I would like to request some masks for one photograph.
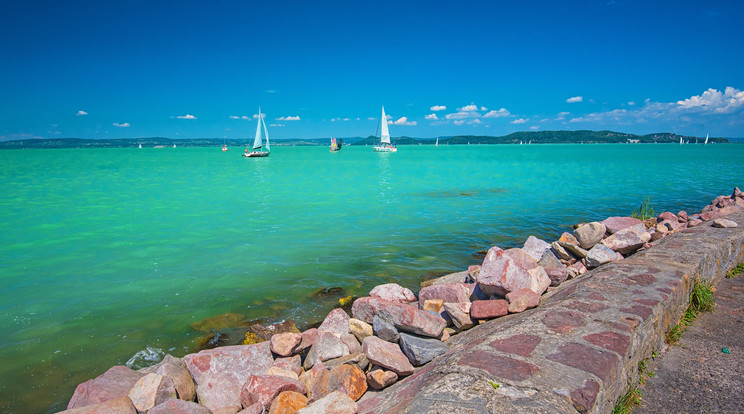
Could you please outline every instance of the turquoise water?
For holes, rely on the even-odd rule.
[[[277,321],[290,318],[300,324],[319,320],[336,302],[316,299],[311,293],[323,287],[342,287],[347,295],[365,295],[376,284],[396,282],[415,290],[421,280],[439,272],[459,271],[479,261],[472,254],[495,244],[504,247],[520,246],[530,234],[551,240],[577,222],[629,214],[648,196],[657,211],[698,211],[714,197],[744,186],[744,145],[605,145],[400,146],[398,154],[374,153],[371,147],[346,147],[334,154],[325,147],[274,147],[270,158],[244,160],[238,147],[224,153],[218,148],[0,150],[0,299],[0,352],[0,409],[5,412],[52,412],[64,408],[75,386],[122,362],[149,345],[180,356],[193,350],[198,333],[189,324],[227,311]]]

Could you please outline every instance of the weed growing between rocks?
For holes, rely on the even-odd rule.
[[[690,297],[689,304],[679,323],[671,327],[667,333],[665,340],[667,344],[672,345],[676,344],[686,330],[695,320],[700,313],[713,310],[715,306],[715,302],[713,296],[713,290],[711,284],[696,279]]]
[[[636,218],[642,221],[655,217],[654,209],[650,205],[650,198],[647,197],[642,203],[639,208],[633,211],[631,217]]]
[[[744,263],[741,263],[727,273],[726,278],[730,278],[738,276],[742,274],[744,274]]]
[[[642,395],[639,389],[641,385],[645,384],[646,379],[650,377],[654,377],[654,373],[650,371],[646,372],[648,364],[648,359],[645,358],[638,362],[639,382],[637,385],[631,386],[626,394],[621,398],[613,409],[612,414],[630,414],[633,407],[640,406]]]

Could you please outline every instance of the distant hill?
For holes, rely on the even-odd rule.
[[[704,142],[704,137],[683,136],[672,133],[657,133],[645,135],[638,135],[609,131],[600,131],[580,130],[578,131],[548,131],[518,132],[499,137],[491,136],[462,135],[447,137],[439,137],[440,145],[495,144],[510,144],[579,143],[679,143],[681,138],[686,143]],[[242,147],[250,145],[251,140],[247,139],[196,138],[192,139],[173,139],[161,137],[151,137],[149,138],[100,139],[63,138],[14,140],[0,142],[0,149],[55,148],[103,148],[148,147],[187,147],[221,146],[225,144],[231,147]],[[330,145],[330,138],[321,138],[305,139],[297,138],[271,141],[271,146],[309,146]],[[390,138],[394,145],[434,145],[435,139],[430,138],[416,138],[403,136]],[[372,145],[379,144],[379,137],[369,136],[365,138],[358,137],[342,138],[345,145]],[[726,143],[730,141],[725,138],[710,138],[709,142]],[[742,142],[742,138],[734,138],[730,142]]]

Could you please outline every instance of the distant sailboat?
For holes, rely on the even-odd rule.
[[[682,137],[680,137],[680,144],[681,146],[684,142]]]
[[[342,146],[342,141],[341,139],[337,140],[336,138],[332,138],[331,141],[330,152],[336,152],[340,150]]]
[[[709,138],[709,134],[707,134],[706,137],[704,144],[705,145],[707,145]]]
[[[253,151],[249,152],[246,147],[243,157],[268,157],[270,153],[269,135],[259,107],[258,119],[257,128],[253,145]],[[261,127],[263,124],[263,130],[266,136],[266,151],[262,151],[263,143],[262,145]]]
[[[142,148],[141,142],[139,145],[139,148]]]
[[[384,110],[384,106],[382,107],[381,122],[381,142],[379,146],[375,145],[373,150],[376,152],[397,152],[397,146],[391,145],[390,136],[388,128],[387,119]]]
[[[435,146],[438,146],[438,136],[436,140]]]
[[[174,142],[173,147],[174,148],[176,148],[176,144]]]

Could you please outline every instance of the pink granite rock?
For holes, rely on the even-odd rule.
[[[318,327],[318,331],[324,331],[336,333],[340,335],[350,333],[349,328],[349,316],[342,308],[336,308],[327,315],[322,324]]]
[[[539,261],[544,253],[546,251],[550,249],[550,244],[544,241],[533,236],[529,236],[521,250],[522,250],[534,260]]]
[[[373,336],[373,337],[366,337],[362,346],[362,350],[370,362],[374,364],[394,372],[400,376],[406,376],[414,373],[414,368],[408,359],[398,345],[383,340]]]
[[[677,218],[681,221],[687,222],[689,220],[688,215],[686,211],[681,211],[676,214]]]
[[[58,414],[138,414],[137,410],[130,399],[126,396],[123,396],[111,399],[102,402],[88,405],[59,412]]]
[[[177,399],[177,393],[173,380],[168,377],[155,373],[149,373],[140,379],[132,388],[128,394],[130,399],[139,412],[145,412],[170,399]]]
[[[98,377],[80,384],[76,388],[66,408],[71,409],[99,403],[116,398],[127,396],[130,390],[136,383],[141,378],[146,374],[137,372],[125,366],[114,366]]]
[[[240,400],[242,406],[247,407],[259,402],[264,408],[268,410],[274,398],[280,393],[284,391],[293,391],[304,395],[307,391],[304,384],[298,380],[282,376],[266,375],[250,375],[241,389]]]
[[[388,284],[378,285],[370,292],[369,296],[376,297],[390,301],[405,303],[415,302],[417,299],[413,292],[409,289],[403,287],[395,283],[390,283]]]
[[[558,286],[566,280],[569,276],[567,267],[557,267],[555,268],[545,268],[546,273],[550,280],[550,286]]]
[[[613,234],[621,230],[630,229],[640,234],[646,230],[644,223],[640,220],[636,218],[630,217],[609,217],[601,222],[606,228],[606,233]]]
[[[530,286],[531,275],[500,248],[496,246],[490,248],[485,258],[480,272],[477,279],[478,286],[486,295],[496,295],[503,296],[511,291]]]
[[[313,389],[314,384],[319,377],[327,368],[322,361],[317,361],[310,370],[305,371],[299,376],[299,380],[304,384],[307,390]]]
[[[318,335],[313,345],[307,355],[303,364],[306,370],[310,368],[318,361],[324,361],[344,356],[350,354],[349,348],[344,342],[339,335],[332,332],[322,331],[318,330]]]
[[[442,318],[423,311],[414,306],[388,301],[379,298],[365,297],[356,300],[352,307],[354,318],[359,319],[371,324],[374,319],[374,315],[379,314],[398,329],[402,331],[415,333],[420,335],[432,337],[438,337],[447,323]]]
[[[355,414],[357,411],[357,403],[343,392],[335,391],[307,406],[297,411],[296,414]]]
[[[577,262],[567,267],[567,269],[571,277],[576,277],[580,275],[582,275],[587,272],[588,269],[586,267],[582,262]]]
[[[474,319],[490,319],[506,315],[508,312],[508,302],[505,300],[497,299],[495,300],[482,300],[473,302],[470,309],[470,316]]]
[[[506,295],[508,302],[508,309],[509,313],[519,313],[529,308],[536,307],[539,303],[540,295],[529,289],[520,289]]]
[[[445,302],[470,302],[470,290],[467,283],[458,283],[449,283],[433,285],[422,288],[419,293],[419,307],[423,309],[424,303],[429,300],[435,300],[439,299]]]
[[[220,408],[240,405],[240,393],[242,386],[250,375],[263,375],[273,363],[269,342],[262,342],[254,345],[229,346],[217,348],[186,355],[184,361],[196,384],[197,396],[200,403],[214,412]]]
[[[172,399],[156,406],[147,412],[147,414],[213,414],[210,410],[204,406],[195,402],[185,401],[178,399]]]
[[[614,251],[602,244],[597,244],[590,250],[587,256],[586,260],[588,268],[595,268],[603,264],[618,260],[617,259],[617,255]]]
[[[141,369],[139,372],[144,373],[149,373],[153,372],[170,378],[173,380],[179,399],[189,401],[194,401],[196,396],[195,384],[182,359],[167,354],[161,362],[153,366]]]
[[[623,254],[628,254],[633,252],[642,247],[645,242],[637,232],[631,229],[624,229],[616,232],[612,235],[600,243],[616,252]]]
[[[448,314],[454,325],[459,331],[466,330],[474,326],[474,322],[470,317],[471,302],[459,303],[454,303],[444,302],[444,309]]]
[[[302,334],[298,333],[280,333],[272,336],[270,342],[270,347],[272,352],[282,357],[287,357],[295,353],[296,350],[302,342]]]
[[[302,333],[302,340],[300,344],[295,351],[295,353],[299,353],[303,352],[308,349],[312,346],[316,338],[317,338],[318,332],[317,328],[310,328]]]
[[[379,390],[385,388],[394,383],[398,380],[398,376],[395,372],[382,369],[378,367],[374,369],[367,373],[366,377],[369,385],[371,389]]]
[[[349,353],[352,354],[361,353],[361,345],[354,334],[349,333],[341,336],[342,342],[346,345],[349,350]]]
[[[667,211],[660,214],[657,218],[657,222],[661,222],[665,220],[669,220],[671,221],[678,222],[678,220],[677,216],[672,213]]]
[[[351,332],[357,339],[360,343],[368,336],[373,336],[373,330],[371,325],[361,320],[353,318],[350,318],[349,323],[349,328]]]
[[[698,219],[693,219],[695,218],[688,220],[688,227],[694,227],[699,225],[703,223],[703,221]]]
[[[468,274],[473,281],[476,279],[481,269],[481,265],[470,265],[467,270]]]

